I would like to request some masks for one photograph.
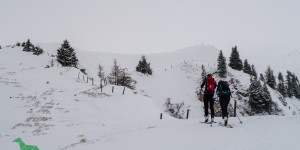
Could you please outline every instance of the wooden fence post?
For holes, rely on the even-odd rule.
[[[112,94],[114,91],[114,86],[112,86]]]
[[[87,77],[87,82],[88,84],[89,77]]]
[[[125,87],[124,85],[123,94],[124,96],[125,91]]]
[[[190,118],[189,117],[189,111],[191,110],[187,109],[187,114],[186,119]]]
[[[92,85],[94,85],[94,81],[92,77],[91,80],[92,78]]]
[[[161,121],[163,116],[161,112],[160,117]]]
[[[234,117],[236,117],[236,111],[237,103],[238,102],[234,101]]]

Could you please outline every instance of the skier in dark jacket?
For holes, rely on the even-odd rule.
[[[222,113],[222,117],[224,120],[224,125],[227,126],[228,120],[228,109],[227,111],[228,106],[231,96],[231,91],[227,82],[225,81],[220,80],[218,83],[217,90],[218,95],[220,104],[221,106]]]
[[[208,122],[208,103],[210,103],[211,117],[211,122],[214,122],[214,97],[213,99],[215,91],[217,85],[215,80],[212,76],[212,74],[208,74],[206,78],[203,81],[201,85],[201,92],[202,90],[202,89],[205,85],[204,96],[204,102],[205,112],[203,113],[205,113],[204,117],[205,115],[205,121],[203,122]]]

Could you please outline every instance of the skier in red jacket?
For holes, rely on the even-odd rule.
[[[201,85],[201,92],[202,90],[202,89],[205,85],[204,96],[204,101],[205,113],[204,117],[205,115],[205,121],[203,122],[208,122],[208,103],[210,103],[211,117],[211,122],[214,122],[214,99],[213,99],[215,92],[215,90],[217,86],[215,79],[212,76],[212,74],[208,74],[206,78],[203,81]]]

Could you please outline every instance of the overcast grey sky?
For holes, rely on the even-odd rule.
[[[235,45],[246,51],[259,50],[276,45],[286,46],[292,49],[299,49],[300,29],[300,1],[296,0],[0,0],[0,44],[10,44],[19,41],[23,41],[29,38],[34,42],[50,43],[49,42],[61,43],[64,39],[68,39],[73,46],[84,50],[97,51],[105,51],[127,53],[148,53],[166,51],[170,51],[203,43],[213,45],[218,48],[228,50]]]

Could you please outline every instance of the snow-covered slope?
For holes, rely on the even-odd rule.
[[[235,127],[231,129],[224,128],[214,124],[212,129],[209,125],[199,123],[203,118],[203,105],[197,98],[195,93],[198,89],[200,84],[201,64],[205,65],[208,72],[213,72],[216,68],[215,63],[219,51],[211,46],[197,46],[162,54],[145,55],[150,62],[154,72],[153,76],[146,76],[134,71],[141,55],[132,55],[89,52],[76,50],[80,63],[79,67],[86,69],[89,76],[95,79],[94,84],[83,79],[83,75],[79,70],[74,68],[62,67],[54,60],[54,67],[46,68],[55,57],[50,56],[56,54],[56,49],[61,45],[57,44],[40,44],[45,51],[44,55],[36,56],[24,51],[19,47],[0,49],[0,119],[0,146],[9,149],[19,149],[18,145],[11,141],[20,136],[27,144],[38,145],[41,150],[86,149],[131,149],[135,150],[140,149],[199,149],[199,147],[206,149],[297,149],[296,136],[300,134],[297,129],[300,120],[298,116],[280,117],[276,116],[262,117],[243,117],[239,114],[245,124],[239,124],[237,118],[231,118],[230,123]],[[96,76],[98,63],[104,66],[105,74],[109,74],[113,59],[117,59],[120,65],[127,68],[132,73],[132,77],[138,81],[135,92],[126,88],[124,96],[122,92],[124,87],[114,87],[114,93],[111,85],[106,85],[101,93],[99,86],[99,81]],[[165,113],[163,104],[168,97],[173,102],[183,102],[191,107],[190,120],[180,120],[172,118]],[[241,72],[230,70],[229,81],[232,77],[238,86],[237,90],[245,90],[249,85],[249,77]],[[287,99],[288,106],[279,106],[284,110],[281,114],[290,115],[294,112],[299,113],[299,101]],[[239,101],[239,111],[243,111],[244,104],[243,99]],[[288,136],[291,140],[280,141]],[[160,120],[160,113],[163,113],[163,120]],[[271,91],[274,98],[276,94],[275,91]],[[233,99],[239,99],[236,94]],[[222,119],[216,118],[217,122]],[[282,129],[282,125],[287,128]],[[246,138],[236,138],[242,136]],[[285,123],[289,122],[287,127]],[[279,103],[279,99],[275,99]]]
[[[281,71],[285,76],[286,74],[287,69],[288,70],[294,73],[299,77],[300,75],[300,60],[299,62],[300,54],[300,50],[298,49],[293,49],[289,47],[278,45],[274,45],[267,48],[266,47],[265,51],[257,51],[254,47],[253,51],[243,51],[242,48],[240,50],[241,58],[250,60],[249,61],[249,62],[254,64],[259,72],[264,73],[268,66],[272,66],[270,67],[275,70],[275,75],[278,76],[278,72]]]

